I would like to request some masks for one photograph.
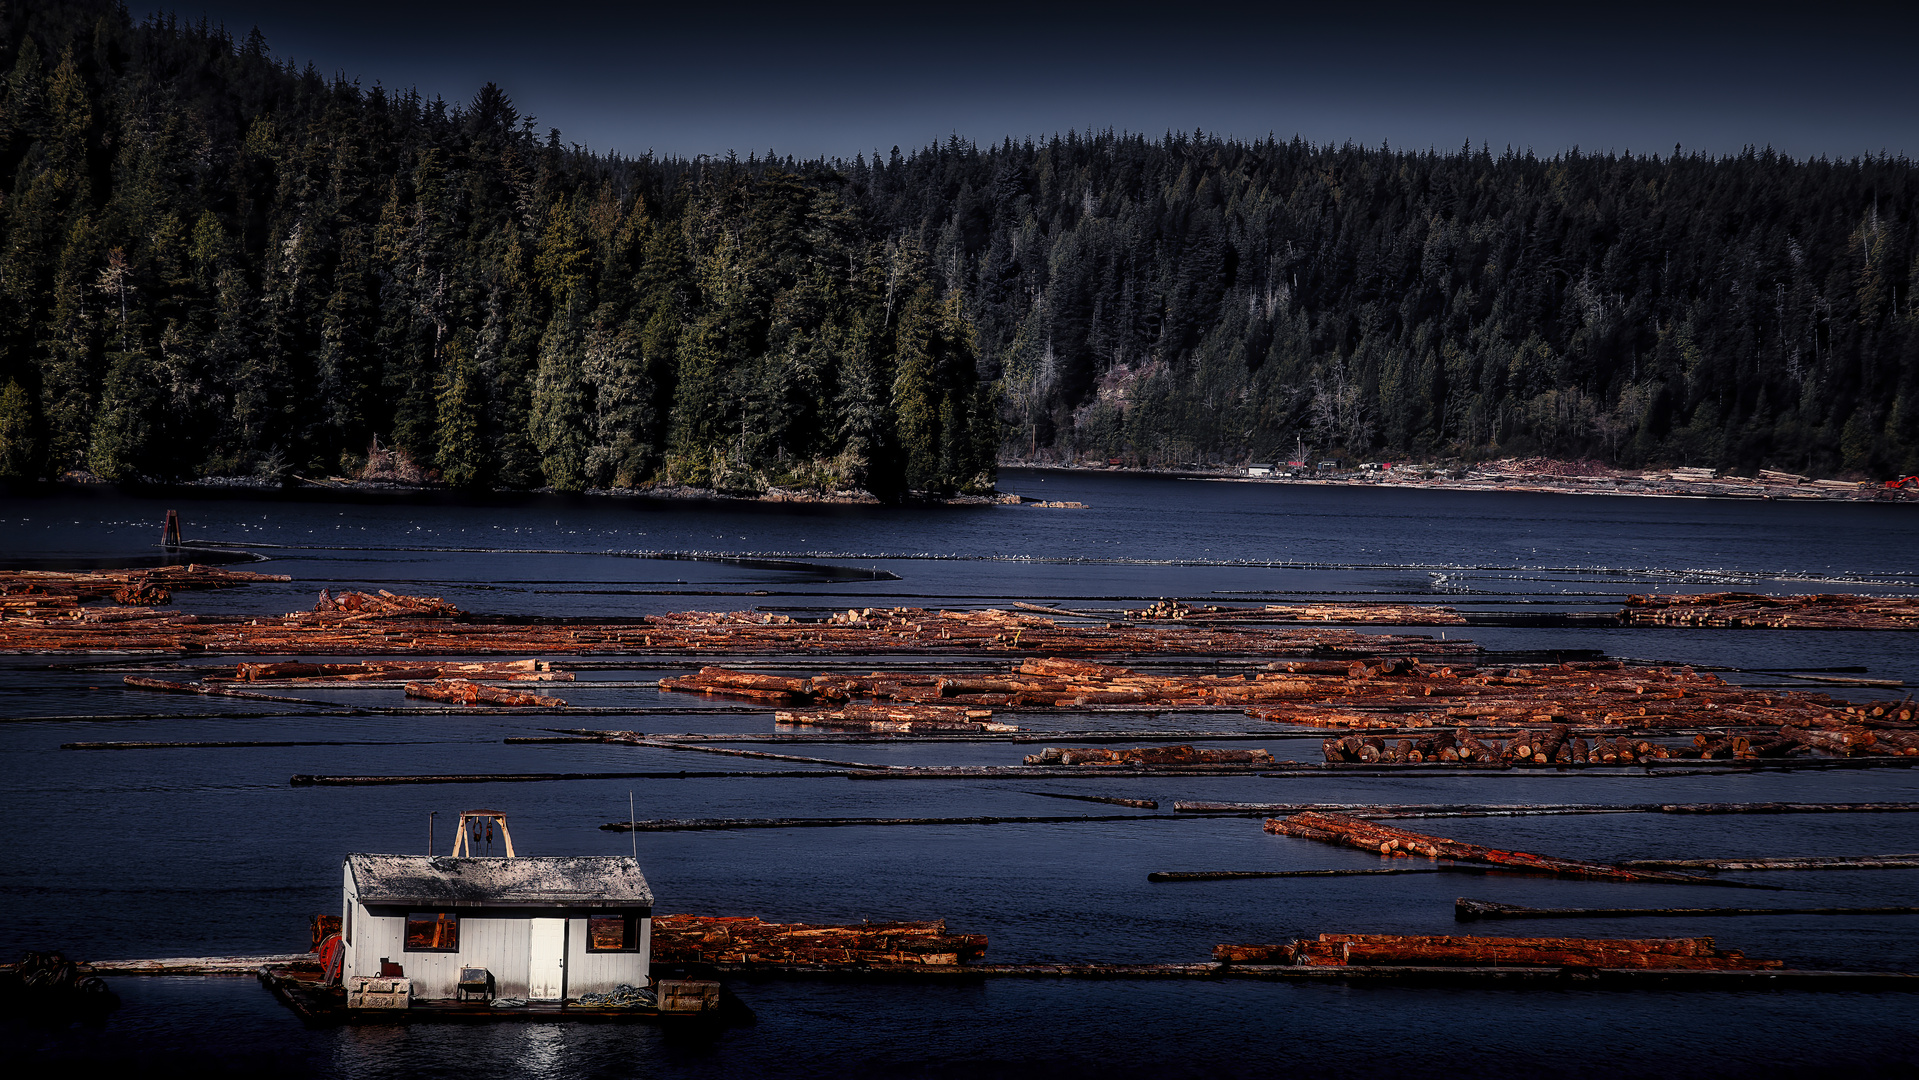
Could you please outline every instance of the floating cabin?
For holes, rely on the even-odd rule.
[[[348,987],[363,979],[404,978],[414,1002],[453,1001],[469,995],[560,1002],[613,991],[621,986],[648,986],[653,895],[635,859],[628,857],[456,857],[350,854],[345,857],[341,977]],[[477,986],[475,972],[485,973]]]

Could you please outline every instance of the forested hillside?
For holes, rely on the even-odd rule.
[[[0,474],[23,477],[83,468],[107,479],[317,475],[430,476],[456,486],[580,488],[670,482],[737,490],[864,487],[886,497],[990,488],[996,459],[1113,457],[1151,466],[1294,457],[1461,457],[1539,453],[1614,461],[1882,474],[1919,472],[1919,185],[1908,159],[1797,162],[1760,151],[1731,158],[1447,153],[1102,134],[976,147],[958,142],[846,161],[627,158],[574,147],[520,115],[496,86],[456,105],[282,66],[261,39],[168,20],[136,26],[118,6],[43,3],[5,7],[0,161]]]

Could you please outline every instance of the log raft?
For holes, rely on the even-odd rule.
[[[655,819],[609,822],[600,826],[601,830],[651,832],[887,826],[936,826],[1024,824],[1075,824],[1153,820],[1179,820],[1172,815],[1152,814],[1107,814],[1103,815],[931,817],[921,818],[840,817],[830,818],[777,818]]]
[[[1829,916],[1902,915],[1919,914],[1919,907],[1795,907],[1743,908],[1719,907],[1689,908],[1546,908],[1519,906],[1460,897],[1455,902],[1455,920],[1462,922],[1489,919],[1662,917],[1722,917],[1808,915]]]
[[[652,920],[652,957],[654,964],[723,964],[749,969],[762,965],[808,965],[841,966],[884,964],[954,968],[984,955],[989,940],[983,935],[947,933],[944,921],[898,922],[822,925],[768,923],[756,917],[721,917],[666,914]]]
[[[439,701],[462,705],[489,705],[552,708],[564,708],[567,703],[561,698],[494,686],[463,679],[438,679],[428,682],[410,682],[405,685],[406,697]]]
[[[1875,597],[1845,594],[1822,594],[1783,596],[1727,592],[1706,594],[1662,595],[1630,595],[1618,618],[1624,625],[1745,628],[1919,631],[1919,597]]]
[[[1398,935],[1386,934],[1320,934],[1315,940],[1300,939],[1279,945],[1217,945],[1214,958],[1223,963],[1287,964],[1312,967],[1337,967],[1367,965],[1476,966],[1662,970],[1760,971],[1784,968],[1783,961],[1749,959],[1738,951],[1718,949],[1711,938],[1600,939]]]
[[[51,653],[86,651],[309,655],[461,655],[606,653],[624,655],[721,656],[771,655],[994,654],[1025,656],[1153,655],[1204,657],[1367,655],[1477,656],[1480,650],[1472,642],[1433,640],[1428,636],[1378,635],[1325,627],[1225,627],[1068,622],[1033,612],[997,610],[853,609],[816,622],[760,612],[687,612],[597,623],[564,619],[477,617],[439,599],[387,593],[322,593],[314,610],[271,616],[172,613],[143,605],[83,606],[126,586],[126,572],[69,575],[49,586],[13,574],[0,580],[0,653]],[[287,578],[198,568],[206,588]],[[776,703],[779,689],[734,686],[744,696]]]
[[[318,956],[313,953],[252,956],[190,957],[138,960],[96,961],[76,965],[83,973],[102,976],[141,975],[170,976],[195,975],[254,975],[263,967],[281,967],[318,968]]]
[[[1870,856],[1826,856],[1779,858],[1742,858],[1675,860],[1638,860],[1623,862],[1621,866],[1631,869],[1675,869],[1721,871],[1812,870],[1901,869],[1919,868],[1919,853]]]
[[[1444,838],[1410,832],[1336,813],[1305,812],[1282,819],[1267,819],[1266,832],[1347,846],[1391,857],[1423,856],[1427,858],[1493,865],[1518,871],[1591,880],[1680,884],[1738,884],[1664,870],[1640,869],[1489,848]]]
[[[1919,802],[1851,803],[1785,803],[1777,802],[1690,804],[1476,804],[1250,803],[1176,800],[1174,812],[1245,815],[1334,812],[1367,819],[1575,815],[1639,813],[1690,814],[1763,814],[1919,812]]]

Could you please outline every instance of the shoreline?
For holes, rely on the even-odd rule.
[[[841,507],[969,507],[1040,502],[1008,493],[938,497],[913,492],[890,504],[863,488],[822,493],[775,487],[757,495],[675,485],[662,485],[639,488],[590,488],[571,493],[549,488],[456,488],[444,484],[336,478],[318,479],[295,476],[284,482],[247,477],[207,477],[190,480],[115,482],[78,472],[70,472],[56,479],[0,486],[0,495],[71,493],[102,490],[137,496],[162,494],[179,495],[298,497],[331,493],[351,496],[484,501],[511,500],[539,497],[653,500],[669,503],[717,503],[738,505],[783,504]]]
[[[1232,483],[1290,485],[1310,487],[1365,487],[1439,491],[1508,492],[1627,497],[1795,502],[1919,504],[1919,484],[1896,489],[1880,483],[1769,477],[1713,476],[1708,469],[1625,471],[1582,463],[1548,462],[1559,471],[1533,471],[1510,459],[1456,471],[1423,466],[1318,475],[1249,475],[1244,467],[1195,468],[1076,464],[1012,460],[999,462],[999,469],[1084,475],[1123,475]],[[295,476],[284,482],[245,477],[209,477],[183,481],[118,483],[71,471],[58,479],[0,489],[5,494],[109,489],[134,494],[239,494],[298,497],[325,493],[409,499],[493,500],[535,497],[583,497],[685,504],[776,505],[885,508],[974,507],[1009,505],[1080,509],[1086,506],[995,489],[995,494],[940,497],[912,493],[890,504],[862,488],[825,493],[779,488],[752,495],[675,484],[637,488],[594,488],[564,493],[550,487],[463,489],[442,484]]]
[[[1466,469],[1458,476],[1439,475],[1439,470],[1421,467],[1322,476],[1248,475],[1245,468],[1162,468],[1138,466],[1069,465],[1049,462],[1001,461],[1000,470],[1016,469],[1094,475],[1133,475],[1208,481],[1322,487],[1368,487],[1424,490],[1514,492],[1654,498],[1716,499],[1753,501],[1919,503],[1919,488],[1889,488],[1877,483],[1828,480],[1779,481],[1735,476],[1720,477],[1687,475],[1710,470],[1649,470],[1636,473],[1622,470],[1580,475],[1499,468],[1511,461]]]

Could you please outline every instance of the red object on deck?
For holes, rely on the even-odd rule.
[[[342,972],[344,956],[344,944],[338,934],[328,936],[317,949],[323,984],[332,984],[338,980]]]

